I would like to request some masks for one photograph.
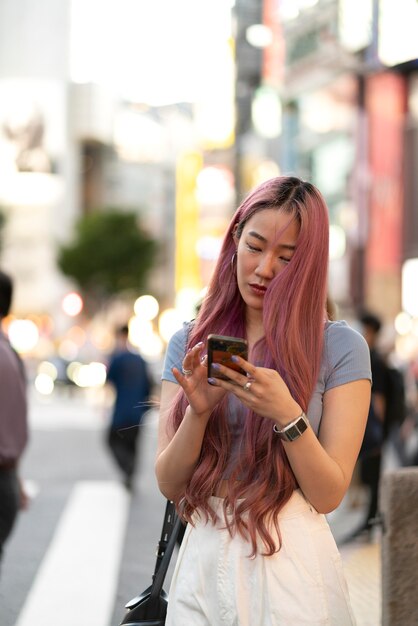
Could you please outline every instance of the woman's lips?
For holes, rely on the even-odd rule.
[[[253,284],[249,284],[250,289],[251,289],[254,294],[261,297],[264,296],[265,293],[267,289],[267,287],[257,284],[251,283]]]

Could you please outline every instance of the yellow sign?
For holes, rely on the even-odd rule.
[[[196,183],[197,177],[203,166],[203,158],[199,152],[188,152],[180,156],[177,163],[176,180],[176,240],[175,289],[177,293],[183,289],[202,289],[199,264],[197,252],[197,246],[199,222],[199,207],[196,195]]]

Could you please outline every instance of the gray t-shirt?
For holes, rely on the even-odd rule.
[[[310,424],[316,435],[318,435],[322,416],[324,393],[332,388],[361,379],[371,380],[370,353],[368,346],[362,335],[352,328],[344,321],[326,322],[319,376],[313,394],[309,403],[307,414]],[[161,379],[177,383],[170,369],[174,366],[181,370],[182,362],[185,353],[188,330],[188,324],[184,324],[182,328],[173,335],[168,345]],[[231,430],[232,440],[231,458],[228,467],[232,465],[238,451],[242,420],[245,419],[243,406],[234,395],[230,394],[228,419]]]

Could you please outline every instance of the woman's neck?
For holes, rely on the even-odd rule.
[[[246,335],[248,343],[250,348],[261,339],[263,338],[265,334],[264,329],[262,317],[262,311],[258,312],[247,312],[246,317]]]

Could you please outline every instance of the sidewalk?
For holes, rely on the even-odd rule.
[[[357,626],[381,626],[382,621],[381,570],[381,527],[376,527],[373,531],[371,540],[367,541],[364,537],[358,537],[349,542],[343,541],[359,527],[364,519],[367,502],[367,493],[358,484],[354,476],[352,484],[338,509],[326,517],[327,518],[339,548],[342,558],[354,613],[357,621]],[[399,469],[399,460],[392,445],[387,444],[383,451],[381,474]]]
[[[381,556],[380,541],[370,543],[361,545],[352,544],[341,549],[342,556],[353,609],[357,622],[357,626],[379,626],[381,623]]]
[[[359,526],[364,518],[364,508],[365,502],[361,502],[361,498],[354,489],[349,491],[339,508],[327,517],[341,554],[353,609],[358,626],[380,626],[381,622],[381,552],[380,529],[375,529],[371,541],[366,541],[362,536],[347,543],[342,541]],[[353,502],[360,497],[360,502]]]

